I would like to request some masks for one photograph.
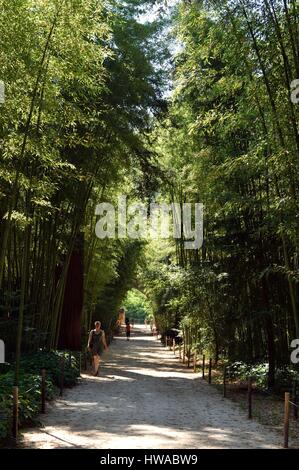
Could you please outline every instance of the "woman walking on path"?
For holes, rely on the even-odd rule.
[[[91,353],[93,358],[94,372],[94,376],[98,375],[100,367],[100,356],[103,351],[103,347],[108,352],[108,347],[106,342],[105,333],[101,328],[101,322],[96,320],[95,325],[95,329],[90,331],[88,342],[88,349]]]

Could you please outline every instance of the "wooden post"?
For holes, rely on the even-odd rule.
[[[182,347],[180,342],[179,347],[179,357],[180,361],[182,358],[182,354],[181,347]]]
[[[168,336],[166,336],[165,339],[165,346],[167,349],[168,343]]]
[[[64,355],[61,359],[60,364],[60,396],[64,395],[63,394],[64,382],[64,375],[65,363],[65,359]]]
[[[81,370],[82,356],[81,352],[79,352],[78,359],[78,367],[79,377],[81,377]]]
[[[43,415],[46,411],[46,370],[44,367],[41,371],[41,413],[43,413]]]
[[[210,358],[209,361],[209,366],[208,379],[208,383],[211,384],[212,378],[212,358]]]
[[[189,328],[188,331],[188,368],[190,368],[191,354],[192,341],[191,328]]]
[[[194,351],[193,362],[194,369],[194,373],[196,373],[197,359],[197,353],[198,352]]]
[[[186,337],[184,334],[183,342],[184,340],[183,345],[183,364],[185,364],[186,347]]]
[[[202,379],[205,379],[205,355],[203,355],[202,364]]]
[[[247,396],[248,406],[248,419],[252,419],[252,377],[249,377],[248,380],[248,392]]]
[[[86,372],[88,368],[87,365],[87,352],[84,352],[84,369]]]
[[[18,386],[14,386],[13,389],[13,414],[12,431],[12,435],[14,439],[17,439],[18,437],[18,403]]]
[[[293,408],[292,406],[293,412],[293,417],[296,421],[298,418],[298,414],[297,397],[297,390],[296,383],[294,380],[293,384],[292,395]]]
[[[226,398],[226,382],[227,370],[227,366],[224,366],[223,379],[223,397]]]
[[[173,338],[173,352],[175,356],[175,338]]]
[[[290,409],[290,394],[291,393],[287,392],[285,394],[285,406],[284,425],[284,448],[288,448],[289,446],[289,429]]]

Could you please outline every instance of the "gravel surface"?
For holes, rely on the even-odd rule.
[[[48,406],[47,414],[41,417],[42,427],[24,430],[22,447],[50,449],[59,448],[136,449],[170,449],[225,448],[229,449],[268,448],[279,448],[283,437],[255,421],[249,421],[238,405],[222,397],[220,393],[180,363],[168,349],[162,347],[161,343],[149,334],[149,329],[139,325],[133,329],[131,340],[127,342],[124,336],[115,338],[108,353],[104,354],[99,378],[84,373],[79,385],[65,392],[64,396]]]

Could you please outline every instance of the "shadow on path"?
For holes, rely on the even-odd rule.
[[[279,447],[281,437],[266,427],[252,421],[248,421],[237,405],[222,398],[220,394],[190,370],[180,364],[171,351],[165,348],[141,325],[133,329],[130,342],[123,336],[115,338],[108,353],[104,356],[99,377],[84,375],[80,385],[66,392],[64,398],[57,401],[50,408],[46,416],[42,418],[44,430],[29,430],[24,433],[24,447],[55,448],[71,447],[98,448],[110,449],[115,448],[129,449],[172,448],[270,448]]]

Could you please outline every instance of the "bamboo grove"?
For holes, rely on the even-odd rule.
[[[298,222],[299,144],[298,135],[299,111],[298,96],[292,87],[299,76],[298,2],[266,0],[260,1],[233,0],[229,1],[181,1],[174,22],[174,34],[180,45],[173,72],[174,91],[167,116],[162,127],[157,126],[153,141],[169,176],[166,192],[170,200],[204,203],[204,244],[200,251],[185,251],[181,242],[174,251],[165,251],[160,259],[153,258],[145,281],[156,306],[160,323],[165,327],[176,326],[192,328],[192,340],[194,347],[209,350],[217,360],[222,357],[232,361],[241,360],[248,363],[265,362],[269,364],[268,386],[274,386],[276,369],[290,365],[290,345],[292,340],[299,337],[298,288]]]
[[[116,279],[121,288],[121,268],[130,249],[130,241],[104,241],[100,246],[94,234],[94,205],[128,184],[135,175],[139,182],[137,192],[146,186],[145,177],[146,167],[152,172],[151,154],[145,147],[142,135],[150,126],[150,116],[159,114],[162,107],[161,92],[163,73],[153,67],[158,53],[163,54],[158,44],[150,40],[160,27],[159,22],[142,24],[137,19],[149,2],[136,0],[131,2],[87,0],[0,0],[0,76],[5,85],[5,100],[0,109],[0,125],[1,189],[0,202],[1,224],[0,276],[1,308],[1,335],[5,340],[8,351],[16,351],[16,383],[21,352],[40,348],[54,349],[59,346],[64,308],[83,308],[83,326],[89,329],[99,295]],[[115,297],[106,326],[108,328],[122,299]],[[67,292],[71,267],[73,272],[73,291]],[[127,274],[128,280],[135,268],[133,259]],[[66,326],[73,334],[75,320]],[[84,265],[76,255],[84,253]]]
[[[159,330],[175,327],[191,330],[193,347],[214,353],[215,359],[241,360],[250,363],[269,363],[268,386],[273,387],[277,369],[290,365],[290,342],[299,335],[298,286],[298,264],[299,102],[294,84],[299,81],[299,6],[297,0],[181,0],[175,1],[123,0],[0,0],[0,78],[5,84],[5,102],[0,105],[0,242],[0,333],[19,360],[20,352],[39,348],[54,349],[62,347],[61,331],[88,330],[96,316],[110,328],[130,289],[136,288],[148,296]],[[99,240],[95,234],[95,205],[102,201],[116,202],[120,193],[148,203],[158,195],[169,202],[204,203],[204,242],[200,250],[184,250],[184,240]],[[139,20],[145,12],[151,20]]]

